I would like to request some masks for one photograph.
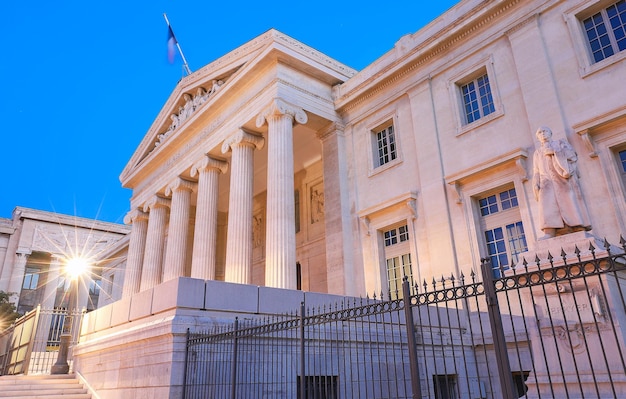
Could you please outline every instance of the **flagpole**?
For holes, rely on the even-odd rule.
[[[192,73],[189,67],[180,45],[174,35],[174,40],[176,44],[176,46],[183,61],[183,67],[188,76]],[[168,26],[172,33],[173,35],[174,33],[172,28],[165,12],[163,15]]]

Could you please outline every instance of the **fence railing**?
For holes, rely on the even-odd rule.
[[[405,279],[403,298],[395,300],[351,299],[328,307],[306,308],[282,317],[241,319],[204,332],[188,332],[183,398],[434,398],[438,399],[467,398],[612,398],[626,397],[626,365],[624,360],[626,325],[626,267],[625,244],[622,239],[620,254],[613,254],[607,242],[600,257],[592,246],[585,260],[577,249],[571,260],[563,252],[559,258],[512,265],[494,280],[489,259],[482,260],[482,282],[475,275],[451,277],[411,287]]]
[[[20,318],[9,328],[0,334],[0,375],[21,374],[48,374],[56,361],[60,344],[60,340],[67,314],[67,310],[62,308],[43,309],[39,306]],[[69,348],[68,359],[71,369],[72,363],[72,352],[73,346],[78,340],[82,318],[84,311],[74,311],[72,319],[72,340]]]

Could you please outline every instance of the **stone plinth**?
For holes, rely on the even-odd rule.
[[[299,313],[301,301],[311,308],[334,304],[345,298],[338,296],[305,292],[182,277],[164,282],[148,290],[133,294],[109,305],[86,314],[82,326],[80,342],[74,349],[75,359],[74,370],[85,378],[101,399],[144,398],[181,398],[182,390],[187,328],[194,332],[205,330],[223,323],[231,323],[236,318]]]
[[[622,293],[626,291],[626,275],[622,272],[609,272],[586,277],[582,270],[593,271],[597,267],[605,271],[609,264],[594,262],[594,255],[589,247],[593,244],[596,259],[608,256],[603,240],[583,232],[565,236],[539,241],[534,249],[540,260],[539,264],[529,258],[528,272],[540,272],[530,276],[530,281],[545,280],[545,284],[521,291],[522,306],[526,309],[534,309],[534,320],[529,319],[529,336],[534,363],[532,371],[526,383],[529,388],[528,398],[538,397],[536,392],[550,393],[551,397],[567,397],[578,398],[593,392],[601,397],[622,397],[626,395],[626,376],[613,372],[623,368],[618,352],[626,350],[626,313],[622,303]],[[624,252],[616,247],[609,247],[611,254],[618,254]],[[519,264],[516,273],[521,274],[527,270]],[[580,264],[574,249],[579,248]],[[561,249],[567,254],[565,261],[561,255]],[[549,252],[554,258],[551,264],[548,259]],[[507,277],[513,271],[507,271]],[[566,264],[571,267],[560,267]]]

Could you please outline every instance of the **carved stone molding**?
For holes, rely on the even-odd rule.
[[[598,154],[595,148],[595,144],[593,138],[593,137],[590,132],[590,129],[586,129],[582,131],[577,132],[579,133],[578,134],[589,151],[588,155],[593,158],[598,156]]]
[[[196,183],[178,177],[168,185],[165,190],[165,195],[169,197],[173,192],[181,190],[192,191],[196,188]]]
[[[288,115],[292,117],[292,119],[301,124],[306,124],[308,120],[308,117],[305,111],[301,108],[286,102],[279,98],[275,98],[268,107],[257,116],[256,123],[256,127],[262,127],[266,122],[268,117],[272,115]]]
[[[172,202],[168,199],[157,196],[155,196],[145,204],[143,209],[145,213],[146,212],[157,207],[162,207],[169,208],[170,206],[170,202]]]
[[[335,134],[340,135],[344,135],[345,126],[343,123],[337,122],[332,122],[322,129],[316,132],[317,137],[322,141]]]
[[[418,216],[417,212],[417,208],[416,199],[414,198],[407,200],[406,204],[409,209],[411,213],[413,221],[414,220],[416,220]]]
[[[262,148],[265,141],[263,137],[245,132],[243,129],[238,129],[238,131],[233,134],[226,139],[223,144],[221,150],[224,154],[230,151],[232,147],[236,145],[245,144],[254,146],[257,150]]]
[[[218,159],[205,155],[198,161],[193,165],[190,171],[191,177],[195,177],[199,175],[201,171],[204,171],[212,169],[218,170],[222,174],[227,172],[228,168],[228,164],[226,161]]]
[[[137,208],[130,211],[125,215],[124,219],[124,223],[127,224],[132,224],[137,221],[142,219],[147,220],[148,218],[148,214],[141,209]]]
[[[367,237],[368,236],[370,236],[370,221],[369,217],[365,216],[366,217],[361,217],[360,220],[363,225],[365,229]]]

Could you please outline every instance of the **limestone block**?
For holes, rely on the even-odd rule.
[[[339,308],[346,298],[342,296],[329,294],[310,292],[305,292],[304,295],[305,307],[311,309],[316,308],[323,308],[324,306],[328,309],[334,310],[336,304]]]
[[[130,314],[130,306],[131,302],[130,297],[125,297],[111,304],[112,308],[111,317],[111,326],[115,326],[123,324],[128,322]]]
[[[259,287],[251,285],[238,284],[211,280],[207,280],[206,284],[205,309],[214,309],[224,311],[230,311],[258,313],[258,303]]]
[[[300,305],[305,299],[304,292],[296,290],[291,290],[267,287],[259,287],[259,313],[281,314],[288,313],[299,313]]]
[[[84,335],[94,332],[96,327],[95,328],[96,322],[96,312],[91,312],[84,315],[83,320],[81,326],[81,336]]]
[[[152,302],[153,298],[154,288],[151,288],[132,295],[131,299],[129,317],[129,321],[133,321],[145,317],[152,315]]]
[[[180,277],[168,281],[154,287],[154,292],[152,308],[153,315],[166,310],[178,307],[200,309],[204,308],[205,280],[184,277]]]
[[[87,314],[88,315],[93,314],[95,317],[95,329],[90,331],[91,332],[103,330],[109,328],[111,325],[112,312],[113,308],[112,303],[111,305],[105,306]]]

